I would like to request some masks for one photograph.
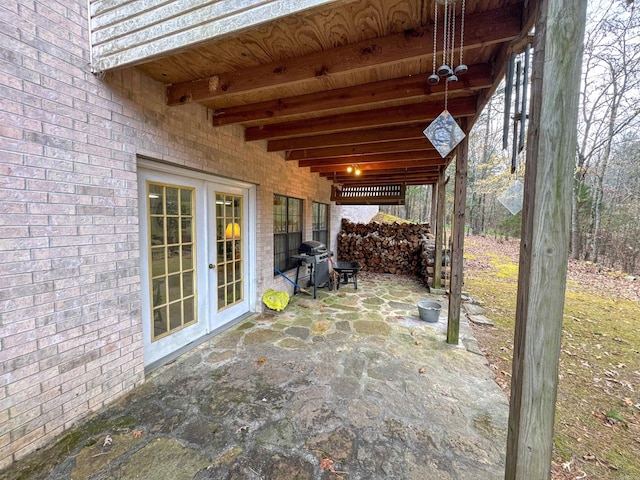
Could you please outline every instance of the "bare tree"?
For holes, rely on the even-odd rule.
[[[640,79],[637,74],[640,64],[640,32],[637,10],[617,0],[600,1],[591,3],[585,41],[580,113],[578,129],[579,143],[576,159],[575,179],[573,197],[572,234],[572,256],[577,259],[582,255],[587,259],[597,262],[599,258],[603,200],[603,183],[611,160],[612,148],[624,132],[636,127],[640,118],[640,107],[638,101],[640,90]],[[590,193],[590,207],[588,223],[582,217],[585,211],[580,205],[586,190]]]

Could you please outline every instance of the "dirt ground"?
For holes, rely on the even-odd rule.
[[[629,275],[586,262],[570,260],[568,270],[556,420],[554,459],[552,477],[558,480],[640,479],[640,345],[639,322],[640,280],[631,280]],[[500,241],[488,236],[470,236],[465,241],[465,290],[485,303],[488,317],[495,321],[495,328],[474,326],[474,333],[494,372],[496,381],[508,394],[510,386],[518,263],[519,241]]]

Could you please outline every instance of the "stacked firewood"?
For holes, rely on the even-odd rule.
[[[365,236],[369,234],[376,233],[383,237],[390,237],[398,239],[414,240],[418,237],[425,236],[431,233],[429,223],[422,224],[416,223],[382,223],[372,222],[367,224],[350,222],[346,219],[342,219],[341,224],[341,233],[354,234]]]
[[[435,240],[429,239],[423,242],[420,254],[420,270],[417,275],[428,285],[433,285],[434,268],[435,258]]]
[[[426,240],[422,244],[422,249],[420,255],[420,270],[418,273],[418,277],[422,279],[429,286],[433,285],[434,270],[435,262],[435,240],[431,238]],[[442,253],[441,270],[441,278],[448,279],[449,277],[447,268],[450,264],[450,249],[443,249]]]
[[[423,278],[423,269],[421,257],[423,246],[430,236],[430,229],[428,224],[395,223],[387,224],[381,224],[373,222],[369,224],[356,224],[343,219],[341,231],[338,235],[338,257],[340,261],[357,261],[363,266],[363,270],[379,273],[386,273],[412,275],[416,275]]]

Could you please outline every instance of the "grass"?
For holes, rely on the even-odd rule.
[[[606,290],[598,291],[592,286],[599,278],[585,278],[569,281],[567,286],[563,324],[563,338],[559,369],[559,381],[555,428],[553,477],[559,479],[640,479],[640,351],[640,330],[638,326],[638,303],[618,297],[615,292]],[[495,329],[475,328],[478,339],[496,373],[496,382],[509,391],[517,285],[517,247],[504,252],[504,246],[488,240],[473,237],[466,241],[465,249],[465,290],[485,303],[485,314],[495,322]]]

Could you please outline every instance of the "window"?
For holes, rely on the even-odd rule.
[[[242,228],[243,220],[242,196],[222,193],[216,193],[216,238],[217,254],[216,261],[218,280],[217,286],[218,290],[218,311],[244,300],[243,275],[244,269]]]
[[[302,241],[302,200],[275,194],[274,199],[274,263],[275,267],[282,271],[296,267],[296,262],[291,260],[291,256],[298,254],[298,249]]]
[[[319,241],[329,248],[328,235],[328,204],[313,202],[313,210],[312,219],[313,231],[312,236],[313,240]]]
[[[196,315],[195,266],[193,255],[195,244],[193,207],[194,199],[194,190],[190,188],[147,182],[148,198],[149,247],[151,263],[150,269],[152,292],[151,298],[152,316],[152,342],[197,321]]]

